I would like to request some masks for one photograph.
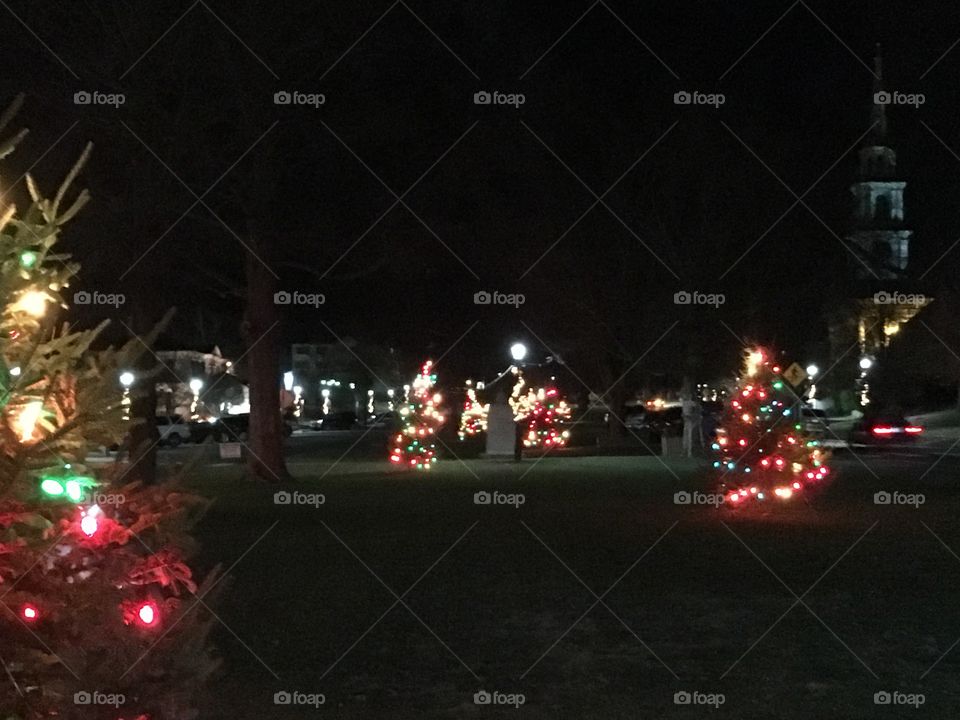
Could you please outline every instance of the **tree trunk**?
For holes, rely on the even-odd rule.
[[[277,288],[277,278],[251,251],[245,251],[247,292],[244,328],[244,333],[247,349],[245,357],[249,387],[251,411],[247,444],[247,473],[250,478],[268,482],[279,482],[289,477],[284,460],[282,422],[280,410],[280,377],[279,356],[280,314],[273,298]],[[251,246],[256,253],[258,247],[251,238]]]

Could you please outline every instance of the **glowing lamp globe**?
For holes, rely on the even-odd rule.
[[[522,343],[514,343],[510,348],[511,357],[518,362],[522,361],[527,355],[527,350],[526,346]]]

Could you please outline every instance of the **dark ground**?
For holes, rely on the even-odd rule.
[[[297,489],[326,494],[320,508],[273,505],[273,490],[237,481],[234,466],[207,467],[201,487],[219,498],[199,531],[204,547],[201,565],[223,560],[233,578],[217,605],[225,667],[206,718],[442,718],[508,716],[540,718],[733,717],[739,718],[898,717],[914,708],[875,706],[873,694],[883,690],[926,695],[919,717],[954,718],[960,697],[960,649],[943,656],[960,637],[960,560],[947,546],[960,550],[958,461],[946,458],[921,480],[935,456],[862,456],[863,462],[848,455],[836,458],[832,485],[817,497],[764,511],[734,512],[673,504],[673,492],[700,484],[696,461],[672,461],[668,470],[655,457],[553,458],[536,463],[443,462],[428,476],[391,472],[383,461],[344,461],[322,480],[304,481]],[[874,505],[873,492],[898,489],[926,494],[920,509]],[[280,690],[325,694],[321,709],[274,707],[273,694]],[[473,705],[473,694],[481,689],[526,695],[522,709]],[[525,494],[523,507],[474,505],[472,494],[482,489]],[[683,690],[725,694],[721,708],[674,705],[674,693]],[[294,473],[319,478],[324,467],[293,463]]]

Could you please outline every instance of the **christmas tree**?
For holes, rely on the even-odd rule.
[[[458,435],[461,441],[469,437],[474,437],[487,431],[487,418],[489,410],[489,404],[484,404],[477,399],[477,389],[473,386],[472,381],[467,380],[466,398],[460,420]]]
[[[427,360],[422,366],[420,372],[410,385],[405,398],[405,405],[399,409],[404,428],[395,436],[390,458],[393,463],[422,470],[429,470],[436,461],[436,447],[433,439],[445,420],[441,407],[443,397],[435,388],[437,377],[433,372],[433,361]]]
[[[826,463],[828,456],[818,441],[807,436],[800,418],[800,400],[781,375],[781,368],[772,361],[763,349],[749,349],[745,355],[744,368],[725,410],[723,419],[712,447],[719,457],[712,464],[719,475],[718,484],[727,506],[739,506],[755,501],[787,500],[823,481],[830,471]]]
[[[509,400],[516,421],[523,423],[524,427],[522,436],[524,447],[531,448],[545,448],[564,447],[569,437],[569,432],[558,427],[558,423],[569,420],[571,413],[570,407],[560,395],[556,387],[551,386],[544,388],[527,388],[523,373],[514,366],[513,371],[517,378]]]
[[[141,720],[180,720],[199,717],[196,701],[200,687],[216,667],[206,640],[213,619],[208,612],[189,612],[216,584],[216,570],[199,587],[183,555],[191,546],[186,530],[205,504],[169,485],[146,487],[123,482],[128,466],[118,463],[98,474],[85,464],[91,447],[116,443],[135,421],[124,419],[119,373],[133,367],[152,337],[134,339],[120,348],[91,350],[104,326],[80,332],[57,324],[58,308],[64,307],[63,292],[79,268],[55,248],[62,228],[88,201],[84,190],[67,203],[67,197],[90,152],[89,145],[52,199],[44,199],[32,177],[26,177],[31,202],[23,214],[9,204],[0,216],[0,638],[0,711],[5,719],[126,717]],[[0,118],[0,134],[8,126],[21,103],[20,98]],[[0,144],[0,158],[8,155],[23,132]],[[102,699],[121,707],[104,708]]]

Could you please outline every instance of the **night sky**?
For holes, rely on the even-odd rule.
[[[887,88],[926,95],[922,108],[892,107],[887,116],[906,192],[908,226],[915,230],[911,265],[920,276],[955,242],[960,140],[956,111],[960,97],[960,6],[930,1],[700,3],[439,2],[254,3],[247,0],[155,3],[11,1],[0,8],[6,71],[0,80],[0,99],[28,95],[18,121],[32,132],[4,165],[3,190],[28,167],[49,193],[89,139],[96,147],[82,178],[94,201],[65,231],[63,245],[84,266],[75,288],[127,294],[122,310],[75,308],[70,317],[83,325],[108,316],[142,328],[171,305],[179,312],[163,344],[241,354],[243,259],[239,240],[255,234],[283,289],[325,293],[326,305],[283,314],[287,342],[350,339],[397,348],[413,369],[421,357],[444,355],[440,375],[490,377],[506,365],[505,348],[514,339],[527,339],[541,355],[558,353],[587,384],[602,383],[610,365],[646,354],[636,381],[677,372],[677,352],[693,355],[703,376],[735,369],[741,338],[770,342],[796,357],[825,356],[825,310],[852,291],[850,256],[838,239],[847,232],[858,140],[869,126],[874,45],[882,43]],[[923,279],[930,292],[956,284],[957,251],[944,257]],[[677,307],[672,298],[679,289],[727,295],[722,308]],[[478,290],[525,294],[521,309],[473,305]],[[272,96],[282,90],[325,94],[320,107],[275,105]],[[482,90],[524,94],[521,107],[473,104],[474,93]],[[724,94],[722,107],[675,105],[679,90]],[[122,107],[75,105],[75,92],[124,93]],[[8,196],[23,204],[27,192],[22,181]]]

